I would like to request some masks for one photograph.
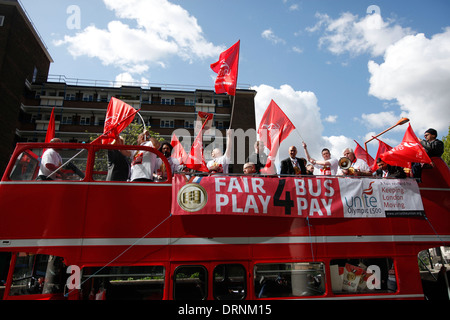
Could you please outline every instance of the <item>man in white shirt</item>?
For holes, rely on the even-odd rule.
[[[367,163],[365,161],[361,159],[357,159],[353,149],[349,148],[346,148],[343,152],[343,156],[349,159],[351,163],[351,164],[349,169],[343,169],[339,168],[338,173],[338,175],[345,175],[366,176],[371,176],[372,174],[371,170]]]
[[[61,178],[61,173],[55,173],[56,170],[61,167],[62,163],[62,159],[60,155],[56,149],[50,148],[43,153],[41,160],[41,163],[38,175],[37,180],[54,180],[57,178]],[[62,141],[58,138],[54,138],[49,142],[54,143],[61,143]]]
[[[314,168],[318,169],[316,170],[315,170],[314,174],[323,175],[336,175],[338,171],[339,167],[338,166],[338,159],[332,158],[329,149],[325,148],[322,151],[322,153],[323,161],[318,161],[310,157],[309,153],[307,149],[307,146],[305,142],[302,142],[306,156],[309,162],[313,164]]]
[[[148,151],[140,150],[135,150],[131,165],[131,172],[130,181],[153,181],[153,174],[156,170],[156,154]],[[148,133],[147,131],[138,135],[138,145],[143,146],[152,147],[158,150],[159,146],[159,141],[152,137],[148,139]]]

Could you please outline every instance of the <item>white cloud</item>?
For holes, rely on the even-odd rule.
[[[336,123],[337,121],[338,116],[336,115],[331,115],[327,116],[324,120],[325,122],[332,123]]]
[[[383,100],[396,100],[402,111],[401,116],[409,117],[411,125],[417,134],[423,133],[427,128],[432,127],[438,130],[439,137],[445,135],[448,130],[450,115],[450,28],[447,28],[443,33],[437,34],[430,39],[426,38],[424,34],[406,36],[388,48],[384,56],[384,62],[380,64],[370,60],[368,66],[371,76],[369,94]]]
[[[127,71],[116,76],[113,86],[117,87],[126,86],[137,86],[144,87],[149,85],[149,80],[142,76],[140,80],[138,80],[133,78],[133,76],[129,73]]]
[[[321,29],[325,26],[325,31],[319,42],[319,47],[325,47],[331,52],[337,55],[347,53],[351,55],[358,55],[368,53],[374,56],[379,56],[383,54],[388,46],[412,32],[409,28],[403,28],[398,25],[393,25],[392,22],[387,22],[378,14],[371,14],[360,18],[356,15],[346,12],[336,19],[331,19],[328,15],[317,13],[318,21],[315,26],[305,29],[310,32],[314,32]]]
[[[306,143],[311,156],[321,160],[321,150],[328,147],[334,157],[339,158],[342,154],[343,149],[347,147],[353,147],[355,144],[353,140],[344,136],[332,136],[330,137],[322,136],[324,129],[321,119],[320,111],[317,98],[313,92],[307,91],[296,91],[289,85],[282,85],[279,89],[263,84],[251,88],[257,92],[255,99],[255,113],[257,127],[259,124],[262,116],[272,99],[273,99],[291,121],[296,128],[280,146],[277,163],[288,156],[288,149],[291,145],[295,145],[298,150],[298,157],[305,157],[302,145],[302,137]]]
[[[391,126],[397,122],[400,118],[392,111],[388,111],[384,112],[367,114],[362,114],[361,117],[362,122],[365,123],[368,128],[387,128]]]
[[[66,45],[68,50],[73,57],[86,56],[99,58],[104,65],[111,65],[120,67],[124,71],[135,73],[142,73],[147,71],[150,65],[164,65],[169,56],[178,56],[187,61],[192,61],[197,58],[201,59],[218,56],[225,48],[216,46],[205,39],[203,32],[196,19],[180,6],[173,4],[166,0],[131,0],[127,1],[109,0],[104,0],[106,7],[110,10],[114,11],[117,18],[132,20],[136,23],[136,27],[126,24],[127,20],[109,22],[106,29],[100,29],[92,25],[72,36],[64,36],[63,40],[54,41],[56,46]]]
[[[282,44],[286,43],[284,39],[282,39],[275,35],[273,31],[270,29],[265,29],[261,34],[262,38],[266,39],[270,41],[274,44],[282,43]]]
[[[294,46],[292,47],[292,51],[300,54],[304,52],[303,51],[301,48]]]

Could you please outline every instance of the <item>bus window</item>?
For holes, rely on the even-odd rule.
[[[67,180],[78,181],[83,180],[85,176],[87,157],[87,149],[55,149],[56,153],[51,149],[47,149],[47,152],[52,152],[53,156],[45,157],[51,165],[52,164],[55,168],[53,169],[43,169],[43,161],[42,157],[45,151],[41,148],[38,149],[26,150],[19,155],[10,174],[9,178],[14,181],[32,181],[37,180],[44,181]]]
[[[124,182],[129,180],[131,171],[130,166],[131,161],[130,157],[134,152],[134,150],[115,150],[99,149],[95,154],[94,170],[93,175],[93,179],[97,181],[111,181]]]
[[[342,294],[375,293],[394,293],[397,289],[397,284],[395,271],[392,258],[368,258],[366,259],[335,259],[330,261],[330,274],[333,293]]]
[[[203,266],[178,266],[174,273],[174,287],[173,296],[175,300],[202,300],[206,299],[207,295],[207,269]]]
[[[450,300],[448,285],[450,280],[450,270],[448,264],[450,260],[450,247],[446,246],[440,246],[421,251],[418,255],[419,268],[422,284],[424,294],[427,300]]]
[[[323,263],[309,262],[302,262],[300,263],[272,263],[256,264],[254,270],[255,278],[254,276],[255,297],[260,298],[287,297],[294,297],[324,295],[325,291],[325,275]]]
[[[214,298],[218,300],[241,300],[245,298],[246,294],[246,271],[243,265],[237,264],[221,264],[216,266],[213,273],[214,274],[213,291]]]
[[[12,296],[38,294],[48,294],[63,293],[65,284],[68,276],[65,272],[66,268],[61,257],[49,255],[18,253],[14,271],[13,278],[9,294]]]
[[[7,279],[12,255],[11,252],[0,252],[0,300],[2,300],[5,292]]]
[[[14,181],[28,181],[35,180],[37,176],[38,172],[39,163],[37,155],[30,150],[26,150],[19,155],[13,168],[10,175],[10,179]]]
[[[162,266],[116,266],[103,268],[95,267],[86,267],[82,269],[81,296],[83,300],[163,300],[164,288],[165,268]]]

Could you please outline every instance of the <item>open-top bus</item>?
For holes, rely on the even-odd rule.
[[[60,299],[101,300],[124,299],[142,300],[161,299],[189,300],[342,299],[430,299],[440,283],[436,280],[422,280],[419,263],[427,264],[418,254],[430,248],[446,248],[450,240],[450,171],[442,159],[433,159],[435,167],[424,171],[421,184],[410,178],[399,180],[368,177],[302,176],[265,176],[172,174],[168,168],[166,180],[157,182],[106,181],[107,150],[125,148],[156,153],[169,168],[168,162],[160,152],[148,147],[61,143],[18,143],[0,183],[0,296],[4,299]],[[66,166],[60,169],[65,180],[36,181],[40,163],[39,157],[45,148],[58,149]]]

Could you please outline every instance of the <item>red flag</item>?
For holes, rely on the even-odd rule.
[[[265,146],[270,150],[266,166],[260,171],[263,173],[274,174],[273,162],[278,152],[279,146],[284,139],[286,139],[291,132],[295,127],[289,119],[275,102],[272,99],[262,118],[258,130],[258,135],[260,136],[260,140],[264,142]]]
[[[399,145],[392,149],[380,155],[380,158],[385,162],[392,165],[404,167],[410,167],[410,163],[431,163],[431,160],[412,129],[410,123],[402,141]]]
[[[188,156],[182,145],[179,140],[175,134],[173,134],[172,137],[170,144],[171,144],[173,148],[172,153],[172,157],[176,158],[179,162],[180,165],[184,164]]]
[[[107,111],[104,125],[104,129],[102,137],[102,144],[108,144],[118,137],[119,134],[133,121],[135,114],[139,111],[122,101],[116,98],[112,97],[109,103]]]
[[[208,114],[205,120],[204,118],[203,124],[195,139],[188,156],[185,164],[188,168],[196,170],[196,171],[209,172],[203,154],[203,144],[202,139],[204,130],[206,125],[212,118],[212,114]]]
[[[375,137],[374,137],[377,141],[378,139],[379,144],[375,160],[376,159],[380,158],[380,155],[392,149],[392,147],[388,145],[384,142]],[[371,166],[372,171],[376,171],[378,168],[376,161],[375,161],[372,167]]]
[[[354,140],[357,145],[354,151],[356,158],[357,158],[364,160],[367,164],[371,169],[375,161],[374,160],[365,150],[364,148],[363,148]]]
[[[48,125],[47,131],[45,139],[45,143],[47,143],[51,141],[54,138],[55,134],[55,120],[54,113],[54,109],[53,107],[50,118]]]
[[[235,96],[236,87],[237,83],[238,71],[239,58],[240,40],[228,49],[220,54],[219,60],[211,65],[211,69],[218,74],[215,83],[215,91],[217,94],[222,93],[227,93],[231,95]]]

